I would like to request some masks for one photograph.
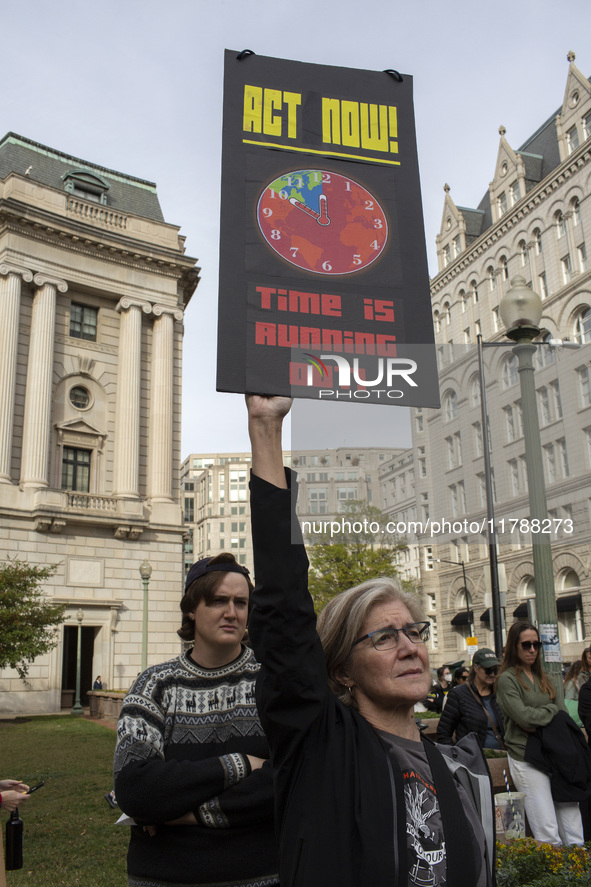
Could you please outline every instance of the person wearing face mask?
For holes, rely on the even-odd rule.
[[[438,742],[451,745],[455,741],[472,732],[476,733],[483,748],[504,749],[503,736],[504,732],[503,717],[496,700],[494,685],[498,670],[499,662],[492,649],[480,648],[475,655],[468,681],[450,690],[438,727],[437,734]]]
[[[525,793],[525,809],[534,839],[552,844],[583,844],[583,830],[578,802],[554,802],[550,776],[526,761],[528,737],[536,732],[537,728],[549,726],[559,712],[566,712],[561,682],[555,684],[543,667],[538,629],[528,621],[518,621],[511,626],[508,633],[505,654],[496,683],[497,701],[504,715],[505,737],[510,772],[517,790]]]
[[[432,686],[426,698],[422,701],[426,708],[430,711],[441,713],[445,704],[447,695],[449,691],[451,683],[451,672],[449,666],[442,666],[436,671],[437,679]]]
[[[427,645],[429,628],[417,596],[403,591],[393,579],[378,577],[335,595],[316,618],[308,586],[308,562],[295,512],[296,476],[282,465],[281,427],[291,402],[287,398],[250,395],[247,400],[252,448],[251,511],[256,582],[248,631],[261,669],[257,685],[257,706],[269,742],[274,773],[281,887],[441,887],[491,887],[494,883],[494,823],[490,778],[476,737],[466,737],[452,749],[421,737],[414,715],[414,705],[425,697],[431,683]]]

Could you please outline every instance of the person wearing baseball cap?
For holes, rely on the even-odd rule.
[[[271,887],[278,884],[278,867],[273,818],[273,786],[268,747],[255,704],[255,683],[260,666],[244,642],[253,586],[248,571],[229,552],[197,561],[188,572],[181,604],[182,624],[177,634],[193,646],[171,661],[151,667],[139,675],[122,704],[114,766],[116,798],[122,810],[134,819],[128,855],[129,883],[137,887],[156,885],[223,885],[227,887]]]
[[[438,742],[450,745],[472,732],[476,733],[483,748],[504,749],[504,732],[503,717],[496,700],[494,685],[499,666],[499,661],[494,652],[487,648],[481,648],[475,653],[468,681],[450,691],[438,726],[437,735]]]

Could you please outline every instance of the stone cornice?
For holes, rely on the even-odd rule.
[[[62,248],[71,251],[94,255],[96,250],[103,251],[110,261],[125,265],[135,265],[139,264],[151,266],[157,272],[177,279],[185,272],[196,267],[196,259],[157,245],[141,243],[119,232],[93,228],[68,218],[62,218],[36,207],[33,207],[10,198],[0,200],[0,218],[15,231],[27,228],[27,235],[45,242],[49,238]]]
[[[591,144],[587,140],[533,189],[526,194],[513,208],[492,225],[466,250],[460,256],[453,266],[449,266],[434,277],[431,282],[431,291],[432,297],[453,282],[454,278],[462,274],[478,259],[510,230],[521,223],[530,213],[534,211],[568,179],[583,167],[591,162]]]

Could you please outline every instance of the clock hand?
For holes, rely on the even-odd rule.
[[[320,217],[318,213],[300,201],[295,198],[289,198],[289,202],[296,207],[314,218],[318,221]]]
[[[330,219],[327,214],[327,197],[323,194],[319,196],[320,213],[317,219],[318,224],[325,226],[330,225]]]

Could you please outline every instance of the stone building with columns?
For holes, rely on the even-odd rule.
[[[82,643],[82,691],[87,691],[98,673],[109,688],[126,689],[141,667],[143,591],[139,567],[146,560],[152,567],[148,599],[148,664],[168,658],[180,649],[176,631],[183,578],[183,547],[179,473],[183,313],[200,279],[196,261],[187,255],[178,227],[164,220],[154,184],[65,154],[9,132],[0,142],[0,555],[58,569],[46,583],[47,594],[66,605],[66,619],[55,650],[33,662],[27,687],[11,669],[0,672],[0,711],[54,711],[60,708],[63,692],[74,688],[78,634]]]

